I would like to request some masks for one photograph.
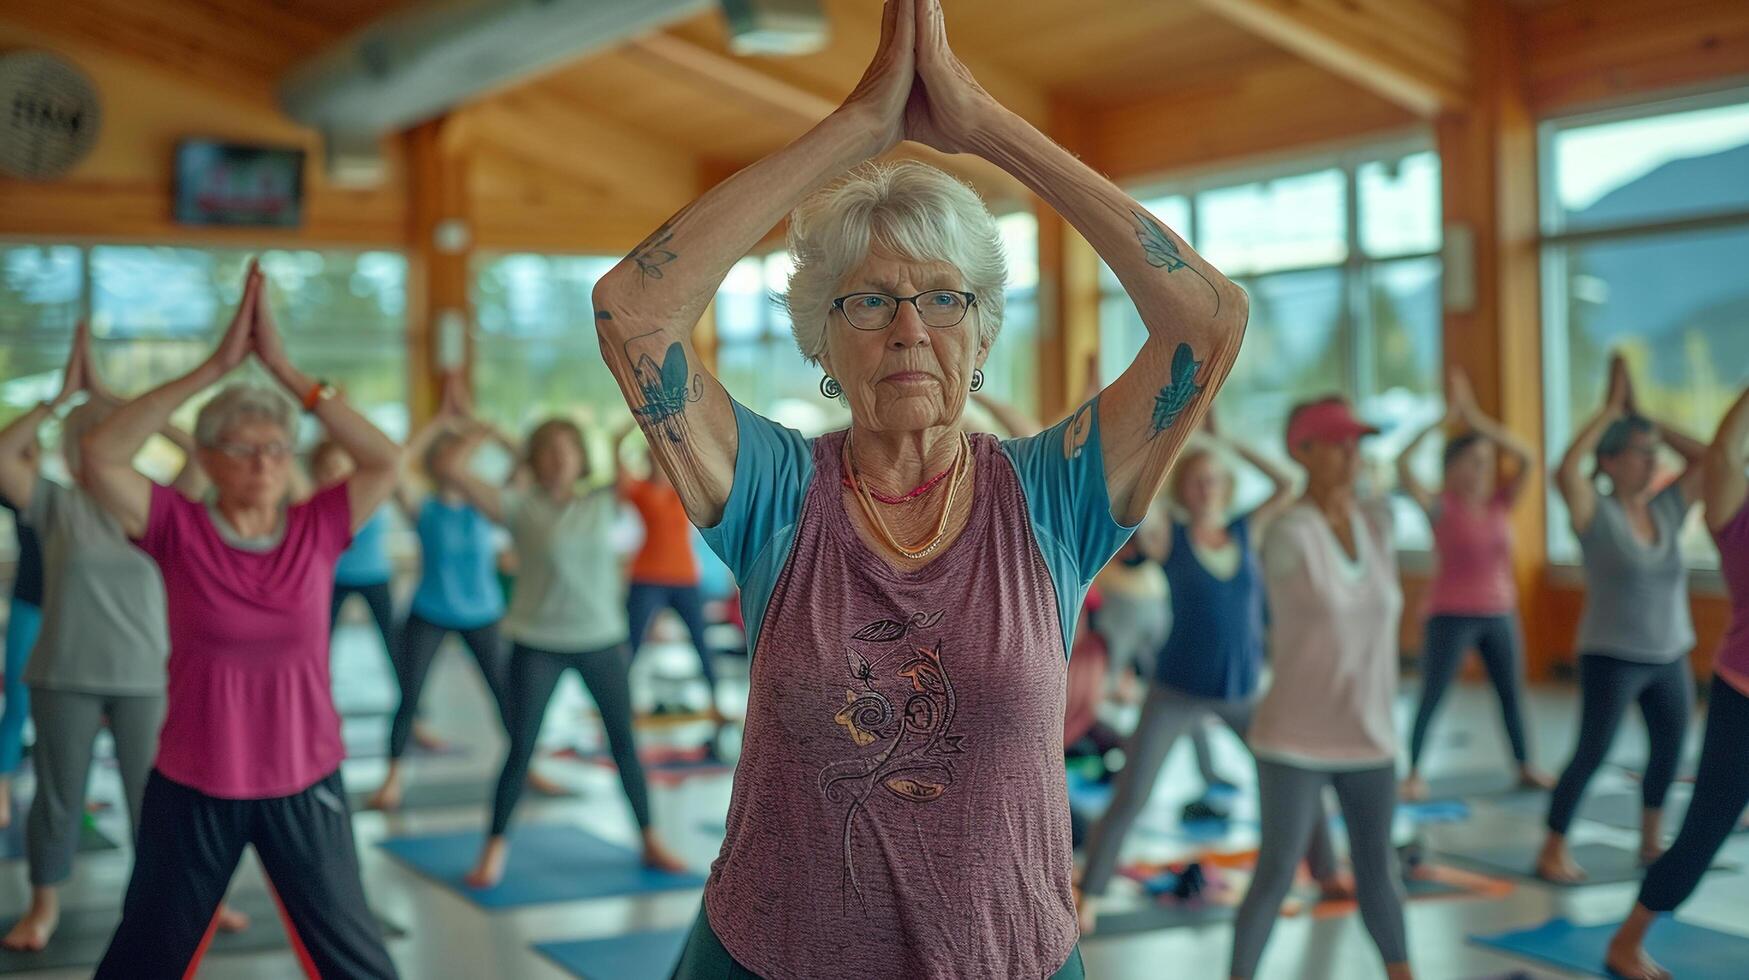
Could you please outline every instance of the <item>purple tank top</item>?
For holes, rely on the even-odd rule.
[[[793,549],[770,598],[754,656],[745,735],[728,814],[726,841],[705,889],[710,925],[735,960],[770,979],[1048,977],[1066,962],[1078,937],[1071,892],[1071,841],[1062,747],[1067,668],[1056,591],[1034,535],[1018,475],[994,437],[974,434],[976,492],[968,525],[946,551],[918,572],[898,573],[864,545],[849,520],[837,478],[813,479],[805,494]],[[815,473],[837,475],[843,431],[813,441]]]

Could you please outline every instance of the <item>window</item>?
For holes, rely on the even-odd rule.
[[[1244,348],[1222,391],[1217,410],[1233,432],[1253,433],[1259,450],[1286,457],[1278,437],[1294,404],[1337,391],[1354,397],[1359,412],[1386,430],[1364,445],[1375,485],[1392,487],[1394,458],[1416,431],[1442,414],[1442,354],[1440,169],[1437,154],[1416,145],[1357,152],[1321,165],[1282,169],[1254,179],[1210,178],[1186,183],[1169,193],[1142,199],[1147,208],[1249,292],[1252,310]],[[1138,314],[1109,268],[1102,271],[1101,374],[1107,384],[1131,363],[1147,336]],[[1425,518],[1406,499],[1396,498],[1398,546],[1417,550],[1432,546]],[[1267,480],[1240,466],[1236,498],[1241,506],[1254,505],[1267,494]]]
[[[1038,310],[1038,228],[1036,215],[1029,211],[1007,214],[998,219],[1007,258],[1008,276],[1002,329],[983,366],[986,381],[983,392],[1013,406],[1030,416],[1037,416],[1039,351]]]
[[[1548,122],[1542,127],[1546,422],[1551,463],[1562,455],[1573,433],[1598,409],[1610,352],[1622,350],[1632,367],[1643,412],[1703,440],[1710,438],[1722,414],[1749,377],[1749,230],[1749,91]],[[1559,496],[1551,493],[1550,556],[1557,561],[1576,561],[1579,552]],[[1684,550],[1695,566],[1716,566],[1717,556],[1696,512],[1684,532]],[[1680,463],[1673,456],[1665,462],[1673,477]]]
[[[477,411],[515,437],[524,435],[544,418],[561,414],[582,424],[591,443],[591,453],[598,467],[607,461],[605,431],[630,417],[623,395],[602,357],[595,327],[592,295],[596,282],[619,262],[619,257],[522,254],[477,256],[473,299],[477,324],[473,381]]]

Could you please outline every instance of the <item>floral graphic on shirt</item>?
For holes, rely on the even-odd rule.
[[[942,644],[924,645],[905,642],[913,632],[935,627],[944,615],[939,611],[932,614],[916,613],[904,621],[880,620],[856,631],[847,645],[847,662],[854,686],[845,689],[845,703],[833,716],[859,749],[879,745],[879,751],[829,764],[820,773],[819,786],[830,802],[848,802],[843,825],[843,867],[847,907],[851,893],[863,901],[852,854],[857,816],[865,811],[871,796],[883,789],[902,800],[926,804],[941,798],[955,780],[951,757],[963,753],[964,736],[951,731],[956,708],[956,695],[942,659]],[[883,664],[897,656],[905,657],[890,677],[904,681],[902,703],[898,705],[875,685]],[[871,658],[864,649],[888,647]]]

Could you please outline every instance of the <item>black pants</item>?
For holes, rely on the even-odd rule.
[[[1744,748],[1749,745],[1749,698],[1728,682],[1715,676],[1712,683],[1704,742],[1691,802],[1674,844],[1647,870],[1638,902],[1653,912],[1673,912],[1692,894],[1729,834],[1733,832],[1749,801],[1749,759],[1744,758]]]
[[[413,613],[402,626],[400,652],[395,659],[401,698],[390,730],[389,757],[397,759],[404,754],[414,724],[423,687],[435,656],[446,636],[453,632],[459,635],[475,659],[501,718],[508,725],[508,714],[504,694],[507,658],[496,622],[471,630],[452,630],[432,623]]]
[[[294,950],[324,978],[392,978],[397,976],[363,892],[344,787],[338,771],[300,793],[285,797],[245,800],[215,798],[169,780],[154,770],[146,786],[133,870],[124,902],[122,920],[95,975],[99,978],[182,979],[201,946],[246,844],[254,846],[286,917]]]
[[[674,586],[635,582],[630,583],[627,602],[630,634],[629,647],[635,658],[652,619],[662,608],[671,608],[679,615],[687,629],[698,656],[705,681],[714,695],[716,680],[711,654],[705,639],[706,624],[704,615],[702,592],[699,586]]]
[[[1675,775],[1694,697],[1693,684],[1686,656],[1665,664],[1640,663],[1598,654],[1584,654],[1580,656],[1581,713],[1579,737],[1573,755],[1552,793],[1547,825],[1552,832],[1566,834],[1590,779],[1605,760],[1629,703],[1638,702],[1648,730],[1649,752],[1641,790],[1645,809],[1660,809]]]
[[[623,645],[579,653],[564,653],[538,649],[518,643],[513,646],[505,691],[510,744],[494,797],[491,836],[503,836],[522,791],[548,703],[565,670],[575,668],[599,710],[622,785],[640,829],[651,824],[646,781],[636,751],[632,728],[632,711],[628,677],[629,655]]]
[[[1504,725],[1514,759],[1521,765],[1529,759],[1520,700],[1522,687],[1520,658],[1522,646],[1516,616],[1480,616],[1434,615],[1427,621],[1421,668],[1423,680],[1422,697],[1413,728],[1410,751],[1411,769],[1418,765],[1424,746],[1426,734],[1440,703],[1469,649],[1477,649],[1499,698]]]

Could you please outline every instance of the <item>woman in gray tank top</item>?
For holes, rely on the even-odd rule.
[[[1563,884],[1582,881],[1586,875],[1567,849],[1566,834],[1590,778],[1605,759],[1628,704],[1638,702],[1647,726],[1650,752],[1642,786],[1641,860],[1647,864],[1661,854],[1661,809],[1675,771],[1694,696],[1687,655],[1696,640],[1688,606],[1687,571],[1678,536],[1704,478],[1704,445],[1638,414],[1626,366],[1618,354],[1613,360],[1606,404],[1577,435],[1557,470],[1557,481],[1581,547],[1588,594],[1577,637],[1581,684],[1581,718],[1577,746],[1552,795],[1547,821],[1548,834],[1535,869],[1540,877]],[[1656,457],[1659,444],[1668,445],[1686,460],[1681,478],[1658,489]],[[1609,477],[1608,493],[1600,493],[1593,480],[1600,475]],[[1584,473],[1584,458],[1595,455],[1595,473]]]

